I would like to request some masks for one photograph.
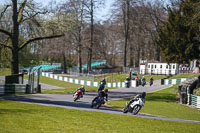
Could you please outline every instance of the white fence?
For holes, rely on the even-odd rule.
[[[42,72],[42,76],[48,77],[51,78],[58,80],[59,80],[72,83],[77,84],[91,86],[98,87],[99,83],[97,82],[90,81],[77,79],[66,77],[64,77],[48,73]],[[116,82],[114,83],[107,83],[106,87],[125,87],[125,82]],[[136,87],[136,82],[135,80],[131,80],[131,86],[129,87]]]

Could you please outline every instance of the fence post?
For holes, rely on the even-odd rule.
[[[40,76],[40,71],[41,67],[36,71],[38,71],[37,75],[38,73],[37,77],[38,75],[37,82],[37,88],[39,88]]]
[[[30,94],[31,92],[31,85],[30,84],[26,84],[26,91],[25,92],[26,94]]]
[[[187,97],[188,95],[187,100],[187,104],[190,105],[191,105],[191,102],[189,90],[190,84],[187,88]]]
[[[181,92],[182,86],[183,85],[179,85],[178,88],[180,99],[180,104],[184,103],[181,101],[183,101],[182,98]]]

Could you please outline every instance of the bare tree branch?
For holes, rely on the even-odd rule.
[[[11,38],[12,38],[12,34],[8,31],[3,29],[0,29],[0,32],[5,34],[9,36]]]
[[[27,15],[28,16],[24,16],[27,17],[23,19],[23,23],[24,22],[28,20],[31,20],[35,23],[40,27],[40,24],[37,22],[36,21],[34,18],[36,16],[40,14],[44,14],[48,13],[48,11],[40,12],[39,11],[34,13],[35,14],[31,15],[30,16],[29,11],[24,10]]]
[[[18,20],[17,19],[18,24],[21,23],[21,22],[23,18],[23,12],[26,5],[27,0],[24,0],[24,1],[21,5],[19,9]]]
[[[64,36],[64,34],[60,34],[62,35],[55,35],[43,37],[39,37],[33,38],[27,41],[24,42],[24,44],[23,42],[19,48],[19,50],[20,50],[27,46],[29,43],[40,40],[49,39],[56,38]]]
[[[6,43],[0,42],[0,46],[6,47],[7,48],[11,49],[13,48],[4,44]]]
[[[39,14],[41,13],[38,12],[33,15],[24,19],[23,22],[28,21],[26,20],[31,20],[32,19]]]
[[[1,13],[0,18],[1,19],[8,8],[9,7],[12,5],[7,5]]]

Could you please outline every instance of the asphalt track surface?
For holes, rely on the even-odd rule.
[[[25,103],[36,104],[47,106],[62,107],[60,108],[75,109],[88,111],[92,111],[101,112],[114,114],[121,115],[128,115],[134,117],[139,117],[151,119],[165,120],[172,121],[180,122],[195,123],[200,124],[200,121],[188,120],[179,119],[175,118],[170,118],[159,116],[145,114],[139,113],[138,114],[133,116],[131,113],[123,114],[122,110],[105,106],[102,106],[98,109],[90,108],[90,106],[92,99],[97,96],[97,92],[86,92],[84,96],[79,100],[75,102],[73,100],[73,94],[71,93],[63,94],[35,94],[27,95],[9,96],[1,97],[7,100],[11,100]],[[137,94],[144,92],[150,93],[170,87],[169,85],[160,85],[160,81],[155,81],[153,86],[151,86],[147,85],[143,87],[141,86],[133,88],[127,88],[113,89],[109,90],[109,93],[108,100],[116,100],[129,98],[134,96]]]

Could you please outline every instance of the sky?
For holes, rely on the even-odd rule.
[[[111,4],[115,1],[113,0],[105,0],[105,7],[100,9],[98,9],[96,16],[98,20],[105,20],[110,16],[106,14],[110,13],[109,12],[109,8],[110,10]],[[33,0],[36,2],[41,3],[45,6],[49,5],[47,4],[52,0]],[[11,0],[0,0],[0,5],[7,3],[7,2],[11,2]],[[56,3],[61,2],[66,0],[54,0]]]

